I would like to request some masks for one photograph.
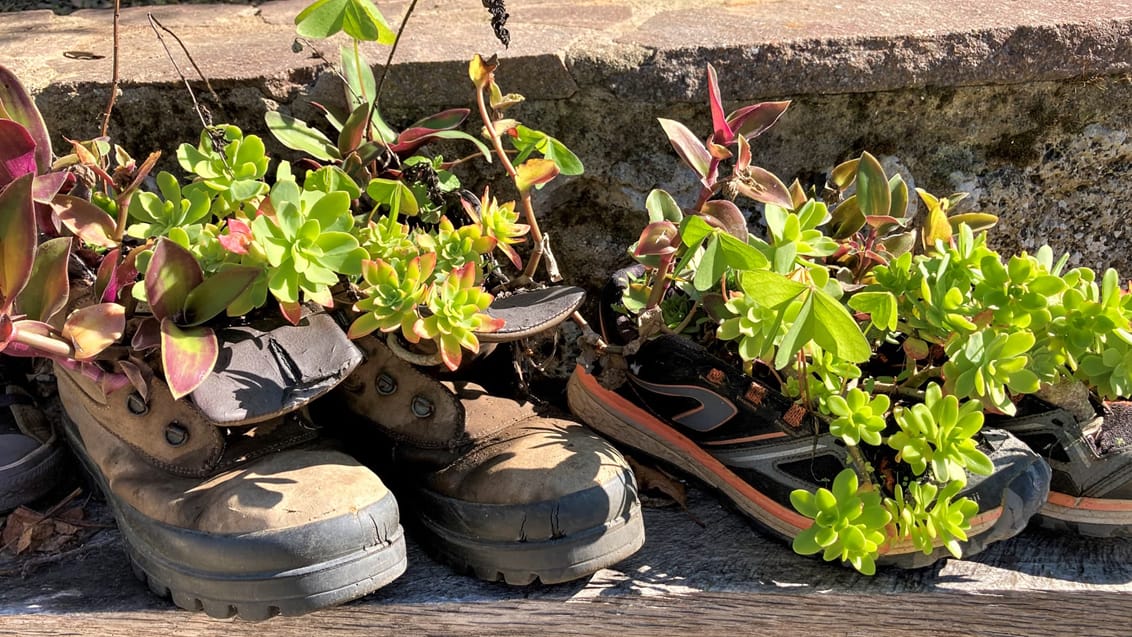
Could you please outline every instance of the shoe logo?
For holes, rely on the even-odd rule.
[[[640,387],[654,393],[661,395],[687,398],[697,402],[699,406],[669,417],[673,421],[690,429],[700,432],[708,432],[723,425],[738,413],[738,409],[733,402],[708,389],[694,385],[675,385],[657,384],[644,381],[634,375],[630,375],[631,381]]]

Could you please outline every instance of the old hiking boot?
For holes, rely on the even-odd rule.
[[[392,484],[422,544],[437,558],[483,579],[521,585],[535,582],[558,583],[583,577],[634,554],[644,543],[644,531],[634,478],[625,460],[611,445],[574,421],[539,416],[531,405],[487,394],[480,386],[467,382],[443,382],[399,357],[379,338],[371,336],[358,340],[366,360],[319,408],[334,408],[372,425],[359,435],[360,447],[379,450],[376,468]],[[560,307],[565,299],[544,299],[539,308],[546,316],[531,318],[529,309],[510,308],[513,313],[527,313],[508,322],[515,334],[527,335],[551,328],[577,308],[583,293],[579,288],[569,288],[568,307]]]
[[[360,597],[392,581],[405,570],[405,548],[396,500],[376,475],[320,437],[319,425],[310,419],[305,404],[334,387],[360,362],[360,354],[324,313],[306,316],[301,327],[248,325],[220,330],[222,349],[216,369],[202,387],[185,399],[174,401],[162,380],[153,378],[146,398],[130,387],[107,394],[84,375],[57,364],[59,393],[67,415],[66,433],[77,453],[111,502],[136,574],[159,595],[171,595],[176,605],[217,617],[266,618],[276,614],[295,615]]]

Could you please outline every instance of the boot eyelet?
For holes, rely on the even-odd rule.
[[[168,423],[165,429],[165,438],[168,444],[174,447],[182,446],[189,438],[189,432],[187,428],[175,421]]]
[[[380,373],[376,380],[376,389],[379,394],[384,396],[388,396],[394,393],[397,389],[397,384],[395,379],[386,373]]]
[[[435,408],[432,402],[425,398],[420,396],[415,396],[412,401],[411,406],[412,413],[419,418],[427,418],[433,415]]]
[[[135,392],[128,396],[126,403],[129,411],[134,415],[143,416],[148,412],[148,403],[143,399],[139,393]]]

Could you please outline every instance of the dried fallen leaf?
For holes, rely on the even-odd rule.
[[[663,494],[668,500],[687,510],[686,490],[684,485],[658,468],[644,464],[631,458],[627,459],[636,477],[639,490],[643,492],[651,491]]]

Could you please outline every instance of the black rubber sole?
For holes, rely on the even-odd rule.
[[[0,512],[11,510],[46,495],[62,481],[64,468],[66,464],[66,453],[60,444],[37,448],[31,456],[24,459],[19,466],[0,473]]]
[[[568,381],[567,392],[571,411],[597,432],[621,444],[639,451],[699,480],[731,502],[760,529],[789,543],[801,529],[785,522],[781,512],[766,511],[763,504],[733,486],[740,479],[688,440],[681,447],[672,443],[671,437],[683,437],[672,431],[667,438],[643,423],[654,418],[642,410],[639,422],[631,422],[622,416],[624,407],[616,408],[609,406],[610,395],[600,395],[606,391],[594,388],[594,383],[583,380],[584,371],[577,369]],[[1024,530],[1047,498],[1051,471],[1046,463],[1035,455],[1025,467],[1018,467],[997,493],[1002,494],[997,502],[980,503],[983,511],[999,510],[997,516],[981,527],[973,529],[963,547],[963,557],[973,556],[995,542],[1011,538]],[[945,546],[937,546],[927,554],[908,543],[890,547],[890,552],[877,556],[877,566],[907,569],[924,568],[950,556]],[[1024,443],[1014,440],[1011,444],[1024,449]],[[667,425],[656,425],[660,430],[668,431]]]
[[[259,621],[278,615],[291,616],[303,614],[356,599],[379,589],[403,574],[407,565],[404,535],[400,524],[378,545],[361,546],[349,553],[288,570],[272,566],[269,552],[257,549],[275,546],[289,556],[287,546],[304,544],[294,542],[294,533],[304,533],[304,528],[280,530],[277,535],[292,534],[292,541],[263,542],[263,532],[232,536],[208,534],[170,527],[146,517],[128,505],[117,500],[97,467],[87,455],[74,425],[64,413],[64,430],[68,440],[85,469],[110,504],[123,537],[133,573],[155,593],[190,611],[202,611],[214,618],[237,617],[244,620]],[[224,573],[206,567],[195,567],[187,560],[179,562],[164,558],[163,546],[192,554],[194,547],[210,547],[212,553],[222,553],[227,564]],[[359,518],[369,515],[376,526],[381,508],[397,506],[389,492],[380,502],[350,516]],[[318,528],[306,531],[307,546],[318,546]],[[254,543],[258,548],[249,550],[243,545]]]
[[[545,541],[486,541],[455,532],[449,527],[432,523],[422,515],[411,528],[415,537],[432,557],[462,572],[469,573],[480,579],[493,582],[505,582],[510,585],[555,584],[576,580],[618,563],[637,552],[645,542],[645,531],[640,506],[636,504],[626,515],[604,526]]]

